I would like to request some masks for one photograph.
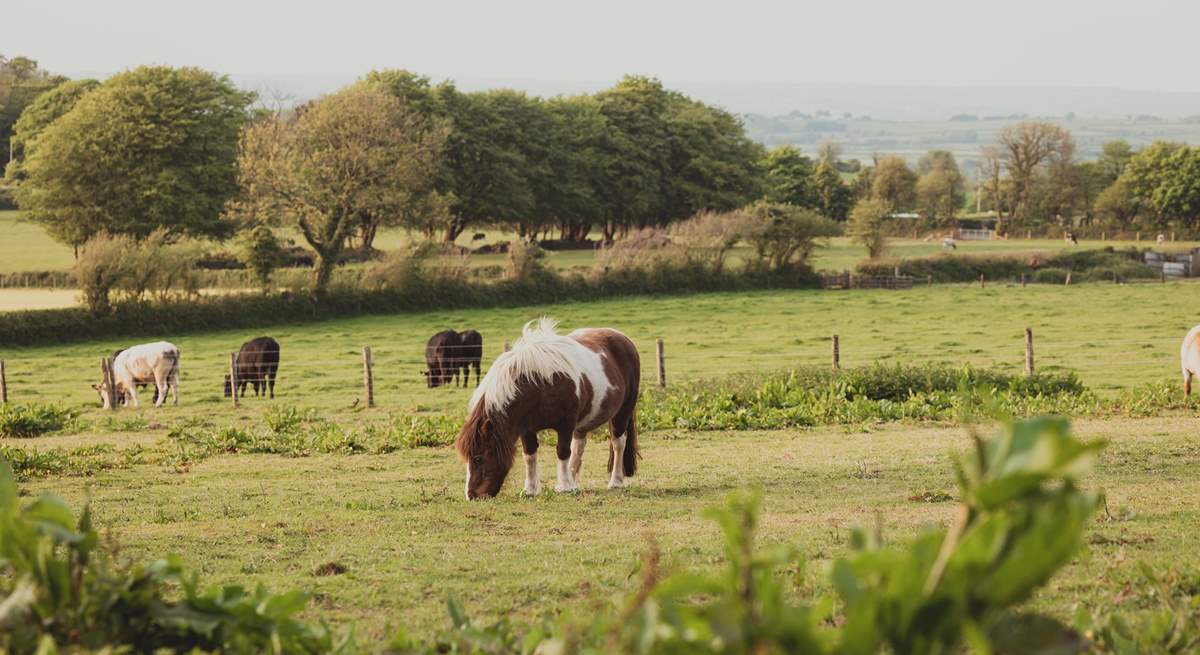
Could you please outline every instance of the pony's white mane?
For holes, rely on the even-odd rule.
[[[492,363],[483,379],[472,395],[468,405],[469,411],[473,411],[482,398],[485,403],[485,410],[489,413],[501,411],[515,398],[520,379],[548,381],[556,374],[562,374],[573,380],[578,391],[583,374],[571,352],[581,347],[573,338],[556,333],[557,321],[547,316],[525,323],[521,338],[514,343],[511,350],[502,354]]]

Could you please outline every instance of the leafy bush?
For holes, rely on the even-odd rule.
[[[77,410],[57,405],[34,403],[28,404],[0,404],[0,438],[30,438],[39,436],[45,433],[61,430],[78,422],[79,414]]]
[[[115,291],[123,292],[130,300],[141,300],[149,293],[162,302],[177,292],[189,297],[198,294],[199,281],[193,266],[200,253],[194,244],[171,244],[165,230],[157,230],[142,240],[130,236],[101,233],[89,240],[82,248],[74,270],[85,306],[94,315],[103,315],[112,312],[111,294]]]
[[[733,496],[726,508],[710,513],[725,535],[724,566],[714,574],[686,571],[664,576],[658,552],[653,549],[642,562],[640,587],[631,597],[595,611],[586,623],[563,618],[521,630],[506,620],[490,627],[474,624],[455,600],[449,601],[452,629],[428,643],[400,635],[392,647],[402,653],[639,653],[647,655],[686,653],[938,654],[960,652],[1033,652],[1047,645],[1081,645],[1081,637],[1059,621],[1019,609],[1022,604],[1077,552],[1100,496],[1077,488],[1077,480],[1088,471],[1101,445],[1072,438],[1065,420],[1041,418],[1009,425],[992,441],[976,440],[976,448],[958,467],[960,507],[950,528],[931,530],[908,544],[886,546],[880,534],[859,530],[851,537],[855,552],[832,563],[830,581],[837,597],[804,598],[793,582],[804,581],[803,560],[788,547],[763,551],[754,544],[760,505],[758,494]]]
[[[1037,283],[1052,284],[1061,284],[1065,283],[1069,271],[1061,268],[1053,267],[1038,269],[1033,275],[1032,281]]]
[[[887,239],[885,233],[885,225],[891,211],[887,203],[877,198],[865,198],[858,201],[852,210],[848,222],[847,233],[853,240],[867,248],[869,260],[880,260],[887,250]]]
[[[285,253],[282,245],[274,233],[268,226],[260,225],[247,232],[242,239],[241,259],[254,273],[261,287],[265,290],[270,286],[272,273],[284,263]]]
[[[792,371],[734,377],[719,381],[707,381],[649,394],[640,406],[639,417],[646,429],[769,429],[826,424],[849,424],[904,420],[953,420],[972,407],[986,404],[1007,415],[1026,416],[1043,413],[1076,415],[1100,412],[1101,402],[1081,384],[1074,374],[1039,373],[1032,376],[1012,375],[989,369],[927,365],[875,365],[833,372],[821,367],[803,367]]]
[[[891,275],[898,266],[901,274],[922,278],[930,276],[937,282],[964,282],[977,281],[982,274],[987,280],[1019,280],[1023,274],[1033,282],[1059,284],[1065,280],[1066,272],[1072,271],[1072,281],[1112,281],[1114,271],[1119,280],[1158,278],[1157,270],[1142,263],[1143,251],[1135,248],[1118,250],[1108,247],[1101,249],[1059,251],[1049,255],[1042,252],[983,254],[954,254],[944,253],[936,256],[860,262],[855,268],[858,273],[868,275]]]
[[[116,562],[100,545],[100,538],[86,507],[77,520],[69,507],[58,497],[46,493],[27,506],[21,507],[13,473],[8,463],[0,458],[0,597],[0,650],[11,653],[53,653],[59,649],[97,649],[113,647],[139,652],[201,650],[235,652],[315,653],[350,652],[355,647],[350,637],[336,641],[324,625],[307,625],[294,617],[308,603],[307,593],[270,594],[260,585],[252,593],[236,585],[202,591],[197,575],[173,557],[135,565]]]
[[[761,201],[748,206],[745,210],[755,222],[746,237],[754,247],[758,257],[757,266],[761,269],[778,272],[800,269],[807,270],[812,252],[826,238],[839,235],[842,230],[838,223],[811,210],[791,205]]]

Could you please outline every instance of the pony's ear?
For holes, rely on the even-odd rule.
[[[100,385],[96,384],[92,384],[91,386],[94,390],[98,390],[100,389]]]
[[[490,432],[491,422],[490,418],[485,417],[481,424],[481,432],[486,433]]]

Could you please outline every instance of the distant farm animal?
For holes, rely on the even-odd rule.
[[[247,384],[252,387],[256,396],[267,395],[273,400],[275,383],[280,359],[280,347],[277,341],[270,337],[263,336],[244,343],[235,357],[235,369],[238,398],[244,397]],[[226,374],[224,378],[224,397],[231,397],[233,387],[230,376]]]
[[[957,248],[955,239],[952,237],[944,237],[942,240],[942,244],[944,249],[955,250]]]
[[[480,381],[483,337],[476,330],[467,330],[460,333],[453,330],[445,330],[432,336],[426,345],[426,370],[421,373],[426,377],[427,387],[432,388],[452,384],[457,386],[460,373],[462,377],[462,387],[469,385],[471,367],[475,372],[477,386]]]
[[[1066,232],[1064,236],[1065,242],[1074,245],[1078,245],[1078,241],[1074,232]]]
[[[134,407],[138,407],[137,386],[153,383],[156,387],[154,406],[160,406],[165,402],[168,391],[172,392],[174,404],[178,405],[178,391],[180,352],[176,345],[163,341],[135,346],[119,351],[112,361],[112,374],[117,389],[109,391],[107,380],[92,386],[99,394],[104,407],[109,409],[114,401],[124,403],[127,397]]]
[[[462,374],[462,386],[466,388],[469,384],[471,369],[474,369],[476,387],[480,384],[483,343],[482,335],[477,331],[470,329],[459,333],[460,341],[460,346],[453,361],[458,367]]]
[[[481,241],[486,239],[486,234],[482,232],[478,232],[473,234],[472,241]]]
[[[540,490],[537,461],[538,431],[553,430],[557,433],[557,492],[578,490],[581,466],[588,434],[607,422],[610,428],[609,489],[625,486],[627,477],[635,475],[639,456],[636,419],[640,374],[640,359],[636,346],[627,336],[613,329],[583,328],[564,336],[557,333],[555,320],[544,318],[525,324],[522,337],[496,359],[469,402],[469,416],[456,438],[456,448],[466,466],[466,498],[471,499],[497,496],[513,464],[518,439],[523,445],[526,475],[524,493],[535,496]]]
[[[451,330],[444,330],[433,335],[427,342],[425,354],[426,362],[426,370],[422,372],[426,379],[428,389],[449,384],[455,377],[458,371],[457,363],[455,358],[461,344],[461,338],[458,332]]]
[[[1183,339],[1180,353],[1185,397],[1190,396],[1192,387],[1192,377],[1200,374],[1200,324],[1190,330]]]
[[[1156,244],[1160,247],[1164,245],[1166,240],[1165,235],[1160,233],[1156,238]]]

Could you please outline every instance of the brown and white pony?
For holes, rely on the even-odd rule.
[[[557,433],[557,492],[578,490],[581,464],[588,434],[607,422],[610,428],[609,489],[625,486],[625,477],[635,475],[638,456],[636,414],[640,376],[640,357],[632,340],[616,330],[601,328],[579,329],[565,336],[557,334],[555,320],[544,318],[525,324],[522,337],[494,361],[469,402],[469,417],[457,436],[456,447],[466,466],[466,495],[468,499],[497,496],[513,463],[517,440],[522,441],[526,470],[524,493],[535,496],[540,490],[537,462],[538,431],[553,430]]]
[[[1180,354],[1185,396],[1190,396],[1193,376],[1200,375],[1200,324],[1189,330],[1182,343]]]

